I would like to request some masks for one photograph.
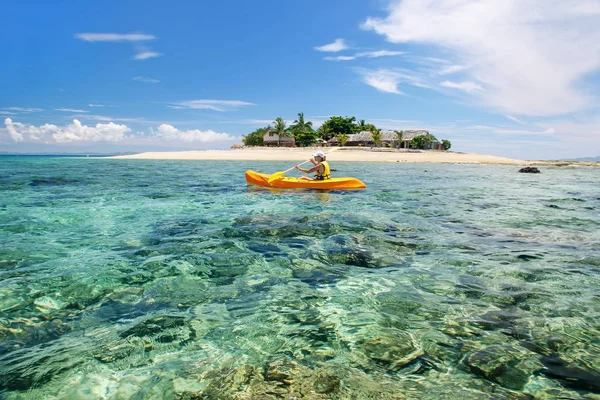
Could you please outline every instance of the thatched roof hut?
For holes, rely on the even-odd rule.
[[[263,144],[266,146],[295,147],[295,138],[292,136],[281,136],[281,137],[277,134],[270,131],[263,136]]]
[[[426,130],[407,130],[403,131],[402,143],[398,144],[398,137],[395,131],[389,130],[381,132],[381,142],[384,144],[388,144],[391,146],[403,148],[408,148],[410,142],[414,137],[431,134]],[[372,133],[369,131],[363,131],[356,134],[350,135],[348,141],[346,142],[346,146],[373,146],[374,144]]]

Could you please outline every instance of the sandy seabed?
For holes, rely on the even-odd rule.
[[[130,155],[115,156],[111,158],[128,159],[154,159],[177,160],[253,160],[276,161],[304,161],[310,158],[316,150],[324,151],[327,155],[327,159],[331,161],[384,162],[444,163],[459,164],[494,164],[517,165],[567,165],[571,164],[598,165],[598,163],[580,163],[549,161],[528,161],[488,155],[447,151],[391,149],[384,149],[348,147],[318,148],[278,148],[253,147],[248,148],[225,150],[179,151],[171,152],[148,152]]]

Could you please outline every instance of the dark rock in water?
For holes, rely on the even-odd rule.
[[[303,269],[294,269],[291,274],[296,278],[312,286],[319,285],[329,284],[333,284],[343,278],[343,275],[339,274],[335,274],[322,272],[317,270]]]
[[[523,261],[529,261],[537,259],[541,259],[542,257],[540,256],[524,254],[520,254],[522,255],[517,256],[517,258]]]
[[[336,376],[324,374],[320,374],[315,378],[314,387],[315,392],[325,394],[334,392],[340,389],[340,379]]]
[[[524,173],[540,173],[539,169],[535,167],[525,167],[521,169],[517,172]]]
[[[523,353],[511,347],[495,345],[492,345],[470,354],[465,358],[463,363],[468,371],[476,375],[480,376],[497,383],[509,389],[516,390],[522,390],[535,370],[539,368],[539,364],[533,359],[524,357]]]
[[[187,320],[183,317],[175,316],[159,316],[144,321],[125,331],[120,334],[121,338],[125,338],[132,335],[140,337],[145,336],[150,336],[159,333],[165,329],[183,326]]]
[[[30,186],[48,186],[65,185],[79,183],[79,181],[74,180],[70,180],[63,178],[57,177],[59,178],[47,178],[33,179],[30,184]]]
[[[362,343],[362,348],[366,356],[370,359],[385,366],[389,371],[395,371],[409,364],[414,361],[423,354],[423,350],[418,344],[415,338],[408,332],[395,329],[382,329],[374,336],[363,339]]]
[[[477,325],[481,328],[487,330],[493,330],[497,329],[508,330],[515,328],[516,322],[518,320],[519,316],[515,313],[508,310],[494,310],[488,312],[481,316],[481,320],[477,320]]]
[[[546,376],[560,380],[565,386],[574,389],[590,391],[594,393],[600,393],[600,374],[594,371],[588,370],[567,362],[559,357],[556,353],[550,356],[542,357],[540,360],[545,367],[540,371]]]

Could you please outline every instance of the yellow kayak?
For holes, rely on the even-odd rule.
[[[349,177],[332,178],[325,180],[301,180],[297,178],[289,177],[283,177],[270,183],[268,181],[270,175],[248,170],[245,173],[247,183],[273,188],[306,189],[331,189],[335,190],[358,189],[366,188],[366,185],[361,181],[355,178]]]

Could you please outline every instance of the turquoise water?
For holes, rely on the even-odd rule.
[[[548,166],[539,174],[519,174],[513,166],[432,165],[399,163],[331,163],[338,176],[355,176],[368,184],[367,190],[346,192],[271,191],[245,185],[245,169],[273,172],[289,168],[289,163],[261,162],[155,161],[44,157],[0,157],[0,397],[9,399],[86,398],[127,399],[193,398],[214,399],[397,399],[599,398],[600,388],[600,169]]]

